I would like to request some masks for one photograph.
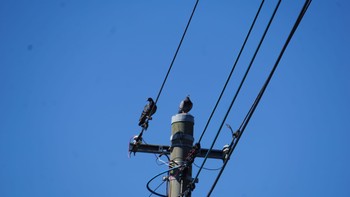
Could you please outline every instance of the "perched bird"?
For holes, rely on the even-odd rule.
[[[146,121],[147,119],[150,120],[152,119],[152,115],[156,112],[157,108],[157,105],[156,107],[155,103],[152,98],[148,98],[147,100],[148,102],[145,106],[139,120],[139,124],[137,124],[145,129],[149,128],[148,127],[148,121]]]
[[[193,104],[190,99],[189,96],[189,95],[183,100],[182,100],[179,106],[179,110],[178,113],[188,113],[192,108]]]

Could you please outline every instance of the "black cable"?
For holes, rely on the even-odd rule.
[[[260,91],[251,108],[245,118],[240,127],[241,130],[244,130],[249,121],[265,91],[277,67],[289,43],[296,30],[298,27],[312,0],[306,0],[302,9],[285,43],[279,55],[271,72]]]
[[[233,98],[229,107],[222,122],[216,135],[209,150],[204,158],[203,162],[201,166],[201,167],[197,173],[196,177],[193,179],[195,180],[197,179],[207,159],[210,152],[213,148],[217,139],[229,113],[242,87],[249,72],[251,67],[260,48],[263,42],[268,30],[270,26],[279,7],[281,0],[279,0],[269,21],[268,25],[267,25],[263,34],[253,56],[249,65],[247,69],[235,94],[234,98]],[[194,183],[194,182],[195,181],[191,182]]]
[[[149,185],[153,180],[161,175],[169,172],[175,169],[177,169],[183,166],[180,166],[182,165],[175,167],[162,172],[158,174],[151,179],[150,179],[146,185],[147,188],[152,194],[163,197],[167,197],[167,195],[160,194],[151,189]]]
[[[161,86],[153,106],[151,110],[152,111],[154,107],[157,103],[161,94],[168,77],[170,72],[172,68],[176,58],[181,46],[187,32],[187,31],[192,19],[197,7],[199,0],[196,0],[196,2],[194,6],[190,17],[184,31],[177,48],[172,60],[169,67],[164,79]],[[142,137],[143,133],[146,129],[143,127],[140,133],[138,139],[137,137],[137,141]],[[146,118],[145,123],[147,126],[149,120],[150,119]]]
[[[207,197],[209,197],[210,196],[218,181],[221,176],[221,175],[229,160],[234,148],[231,148],[236,144],[237,144],[238,141],[242,133],[240,130],[238,130],[239,134],[240,135],[236,138],[232,138],[232,140],[229,146],[230,148],[230,149],[227,155],[228,155],[225,161],[224,162],[224,163],[217,176],[209,192],[208,193]]]
[[[190,24],[197,7],[199,0],[196,0],[196,2],[193,8],[192,12],[185,29],[183,33],[182,37],[177,48],[173,58],[171,62],[168,70],[162,84],[156,99],[155,101],[155,105],[157,103],[159,98],[161,94],[167,79],[170,72],[172,68],[178,53],[183,41],[186,34],[188,28]]]
[[[236,141],[232,141],[230,145],[231,148],[228,154],[228,158],[231,156],[243,133],[250,120],[264,93],[276,69],[288,45],[290,41],[298,27],[312,0],[306,0],[302,9],[284,45],[274,65],[274,66],[259,93],[253,104],[242,123],[239,130],[240,131],[240,135],[238,137]],[[225,160],[225,161],[223,166],[215,180],[207,196],[210,196],[215,187],[223,172],[227,164],[229,159]]]
[[[262,0],[262,1],[256,14],[248,32],[242,45],[238,55],[235,61],[228,77],[223,88],[217,101],[206,124],[204,129],[199,139],[198,143],[200,143],[204,135],[211,120],[222,97],[234,71],[240,57],[245,47],[247,41],[249,37],[254,26],[258,16],[264,3],[264,0]]]
[[[212,171],[216,171],[222,169],[222,166],[218,168],[209,168],[203,167],[204,170]],[[198,168],[200,168],[199,164],[198,166],[194,161],[193,164],[193,165],[197,167]]]
[[[161,182],[153,191],[155,192],[159,187],[165,183],[165,181]],[[149,197],[153,195],[153,194],[152,192],[149,196]]]
[[[302,9],[299,14],[293,27],[285,43],[282,48],[278,57],[269,75],[261,89],[258,95],[246,116],[240,127],[240,130],[244,131],[245,128],[249,122],[250,118],[251,118],[265,91],[280,61],[289,43],[298,27],[312,0],[306,0]]]

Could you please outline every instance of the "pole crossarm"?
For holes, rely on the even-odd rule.
[[[162,145],[142,144],[135,144],[131,142],[130,144],[129,142],[129,151],[132,152],[136,153],[137,152],[146,153],[161,154],[165,154],[170,155],[171,151],[171,147],[166,145]],[[224,154],[223,150],[218,150],[212,149],[209,154],[208,157],[208,158],[225,160],[225,152]],[[209,150],[210,149],[200,149],[196,157],[204,158],[207,154]]]

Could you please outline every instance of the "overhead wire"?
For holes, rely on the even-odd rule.
[[[213,171],[217,171],[221,169],[223,167],[221,166],[217,168],[211,168],[203,167],[204,170]],[[199,164],[198,166],[194,161],[193,164],[193,165],[197,167],[198,168],[200,168]]]
[[[171,171],[182,167],[182,165],[178,166],[171,168],[156,175],[152,178],[150,179],[146,185],[146,187],[152,194],[163,197],[167,197],[167,195],[160,194],[156,192],[157,191],[151,189],[150,186],[149,186],[152,181],[161,175],[167,173]],[[157,189],[159,187],[158,185]]]
[[[214,114],[223,95],[230,80],[240,57],[244,49],[249,37],[255,24],[262,7],[264,3],[264,0],[262,0],[262,1],[256,14],[248,32],[242,45],[237,57],[229,74],[224,85],[222,90],[212,111],[208,119],[204,129],[201,134],[200,139],[199,137],[198,143],[200,143],[203,137]]]
[[[186,35],[188,29],[191,23],[193,16],[196,11],[199,0],[196,0],[196,2],[193,7],[191,14],[186,26],[179,43],[177,47],[174,55],[172,60],[170,64],[167,72],[160,88],[153,107],[157,105],[159,98],[163,90],[165,84],[167,80],[171,70],[173,66],[180,49],[183,41]],[[159,194],[149,188],[149,183],[154,179],[151,179],[147,184],[147,189],[153,194],[160,196],[165,196],[160,194]],[[138,138],[141,137],[145,129],[143,127]],[[177,166],[179,167],[173,168],[165,172],[163,173],[165,173],[182,166]],[[148,119],[146,121],[148,124]],[[152,108],[151,111],[153,110]],[[161,174],[163,174],[162,172]]]
[[[151,110],[151,112],[156,104],[157,104],[164,87],[169,75],[172,68],[176,59],[178,53],[180,49],[187,32],[197,7],[199,0],[196,0],[196,2],[193,8],[190,16],[188,21],[181,38],[174,55],[170,64],[167,72],[161,86],[159,90],[155,101],[153,106]],[[142,137],[143,133],[146,130],[143,126],[142,129],[136,140],[137,141]],[[150,118],[146,118],[145,123],[147,126]]]
[[[192,10],[191,14],[184,31],[177,48],[174,55],[167,72],[161,86],[155,101],[155,105],[157,103],[159,98],[161,94],[168,77],[171,70],[176,59],[178,53],[181,47],[181,46],[186,34],[191,22],[197,7],[199,0],[196,0],[196,2]]]
[[[210,153],[213,148],[218,137],[224,124],[237,97],[240,92],[241,89],[250,70],[251,67],[260,48],[268,31],[271,24],[279,7],[281,0],[279,0],[275,7],[275,8],[271,17],[270,18],[268,23],[262,36],[258,45],[252,58],[248,67],[247,68],[245,73],[235,94],[227,111],[219,128],[209,149],[202,163],[201,168],[200,167],[194,179],[192,180],[196,180],[201,172],[202,169],[208,158],[209,153]],[[192,181],[192,184],[194,184],[194,181]]]
[[[300,22],[302,17],[306,11],[312,0],[306,0],[303,10],[299,16],[297,21],[290,34],[277,60],[273,69],[251,108],[247,114],[239,129],[242,134],[245,129],[261,98],[267,86],[270,81],[273,74],[288,44],[296,29]],[[210,148],[207,153],[201,166],[200,167],[196,176],[193,180],[193,184],[198,177],[202,169],[205,169],[204,166],[209,154],[213,147],[219,135],[223,125],[226,120],[228,115],[245,80],[247,76],[251,66],[257,54],[277,10],[281,0],[279,1],[272,15],[258,46],[247,70],[238,88],[229,108],[215,137]],[[226,89],[226,87],[230,80],[239,59],[247,41],[262,7],[265,0],[262,0],[262,2],[255,17],[246,37],[239,53],[228,77],[217,101],[212,112],[200,137],[198,142],[200,143],[203,137],[221,99]],[[155,101],[155,105],[159,99],[174,63],[183,41],[196,9],[198,4],[199,0],[197,0],[193,8],[192,12],[175,53],[161,86]],[[182,165],[175,167],[161,173],[152,178],[147,184],[147,188],[152,194],[159,196],[167,196],[154,192],[165,182],[162,182],[155,190],[151,190],[149,186],[150,182],[154,180],[157,177],[172,170],[182,167]],[[210,195],[222,173],[226,165],[228,160],[226,160],[224,164],[220,169],[219,175],[212,188],[208,196]],[[238,138],[235,142],[232,142],[233,149],[230,150],[229,155],[231,155],[234,148],[239,140],[241,136],[240,134]],[[144,130],[141,130],[141,137],[142,135]]]
[[[153,190],[154,192],[166,182],[164,181],[162,182]],[[150,197],[154,194],[152,193],[148,196]]]
[[[289,43],[298,27],[312,0],[306,0],[293,26],[293,27],[290,32],[288,37],[285,42],[275,63],[271,71],[255,100],[243,121],[239,128],[240,134],[237,139],[236,141],[232,141],[230,145],[231,148],[228,154],[228,158],[232,155],[232,154],[242,135],[252,116],[262,97],[274,73],[279,64],[280,61]],[[218,174],[207,196],[210,196],[215,187],[223,172],[229,160],[229,159],[226,159],[224,163],[222,168]]]

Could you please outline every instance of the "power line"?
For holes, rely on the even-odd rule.
[[[161,186],[166,182],[164,181],[162,182],[153,190],[154,192]],[[148,196],[150,197],[154,194],[152,193]]]
[[[177,166],[162,172],[156,175],[152,178],[150,179],[146,185],[146,187],[152,194],[163,197],[167,197],[167,195],[160,194],[154,191],[156,190],[156,189],[154,190],[151,189],[150,186],[149,186],[152,181],[156,178],[163,174],[167,173],[171,171],[182,167],[182,165],[178,166]],[[160,186],[156,187],[158,188]]]
[[[202,163],[201,167],[198,171],[196,176],[193,180],[197,179],[205,163],[206,163],[207,157],[210,152],[213,148],[217,139],[226,120],[227,116],[228,116],[233,105],[242,87],[249,72],[251,67],[260,48],[263,42],[269,28],[272,22],[279,7],[281,0],[279,0],[269,21],[261,38],[256,50],[245,73],[237,90],[225,115],[223,120],[215,137],[207,154]]]
[[[163,174],[168,173],[168,176],[179,177],[178,182],[174,183],[176,187],[172,187],[173,182],[170,182],[170,191],[175,191],[175,194],[180,194],[180,196],[185,196],[190,195],[194,188],[194,184],[202,170],[202,169],[206,169],[204,166],[207,159],[212,157],[208,155],[218,151],[212,149],[217,139],[235,101],[243,85],[257,54],[258,53],[276,13],[281,2],[281,0],[279,0],[264,32],[247,69],[242,79],[221,124],[211,145],[210,149],[203,153],[199,157],[204,157],[204,161],[200,167],[196,176],[190,179],[182,173],[186,174],[188,169],[191,170],[190,174],[192,177],[192,170],[191,165],[194,164],[193,161],[199,152],[197,152],[200,148],[198,150],[194,149],[188,152],[187,157],[179,156],[171,156],[174,163],[179,166],[167,170],[158,174],[148,181],[147,185],[147,189],[151,192],[150,196],[155,195],[163,197],[167,197],[167,195],[157,193],[156,190],[162,186],[166,181],[173,180],[168,178],[163,178],[163,182],[158,185],[155,189],[151,189],[149,185],[156,178]],[[246,115],[241,125],[236,133],[231,130],[233,134],[232,142],[229,146],[229,149],[222,150],[220,155],[224,155],[224,165],[217,169],[207,169],[210,170],[220,170],[220,171],[213,185],[208,194],[210,196],[226,166],[230,157],[238,142],[242,134],[249,122],[266,89],[285,50],[302,18],[311,2],[311,0],[306,0],[305,4],[289,36],[286,41],[274,66],[260,91],[250,109]],[[200,143],[215,111],[223,95],[227,85],[229,82],[239,59],[256,21],[263,6],[264,0],[262,0],[261,4],[258,10],[240,51],[216,104],[200,137],[199,141],[194,147],[200,147]],[[158,101],[173,65],[182,43],[199,1],[197,0],[195,4],[190,17],[172,61],[157,96],[155,103]],[[153,145],[148,148],[149,153],[169,154],[167,151],[163,152],[163,146],[156,146]],[[128,150],[134,150],[134,146],[138,146],[144,129],[143,129],[140,134],[136,139],[136,143],[131,145],[133,148]],[[174,158],[179,158],[177,157],[183,158],[183,161],[176,163]],[[155,155],[164,165],[169,163],[160,160],[160,156]],[[191,147],[193,143],[193,139],[187,147],[187,149]],[[158,147],[156,151],[153,147]],[[187,177],[186,180],[181,176]],[[177,171],[171,174],[173,170]],[[181,149],[185,146],[181,145]],[[183,138],[178,137],[178,140]],[[173,197],[173,192],[170,193]],[[168,183],[166,186],[168,190]],[[190,136],[193,138],[192,133]]]
[[[151,111],[153,111],[153,109],[156,105],[163,90],[165,84],[172,68],[175,61],[178,53],[181,47],[182,43],[184,39],[195,12],[198,4],[200,0],[196,0],[196,2],[194,6],[191,14],[184,31],[179,43],[172,60],[170,64],[167,72],[161,86]],[[143,134],[143,132],[147,129],[144,127],[142,127],[142,129],[136,140],[137,141],[139,141],[141,138]],[[145,123],[147,126],[150,118],[146,118]]]
[[[232,141],[230,146],[231,148],[228,155],[228,158],[230,158],[244,131],[250,120],[264,93],[276,69],[288,45],[290,41],[298,27],[312,0],[306,0],[302,9],[284,45],[269,75],[260,91],[246,116],[241,125],[239,129],[239,135],[236,141]],[[224,162],[223,166],[215,180],[207,196],[210,196],[222,174],[227,164],[229,159],[228,159]]]
[[[213,171],[217,171],[221,169],[222,167],[223,166],[216,168],[209,168],[203,167],[204,170]],[[198,168],[200,168],[199,164],[198,166],[194,161],[193,164],[193,165],[197,167]]]
[[[198,141],[198,143],[200,143],[206,131],[211,120],[222,97],[234,71],[240,57],[245,47],[247,41],[250,36],[252,30],[254,26],[259,14],[264,3],[264,0],[263,0],[260,5],[258,10],[251,25],[249,30],[242,45],[238,55],[227,79],[222,90],[218,99],[211,113],[203,131]]]
[[[168,70],[163,81],[160,89],[156,98],[155,103],[155,104],[157,103],[159,98],[161,94],[168,77],[169,74],[172,68],[176,58],[181,46],[187,32],[187,31],[192,19],[197,7],[199,0],[196,0],[196,2],[193,8],[192,12],[185,29],[179,43],[175,53],[171,62]]]

